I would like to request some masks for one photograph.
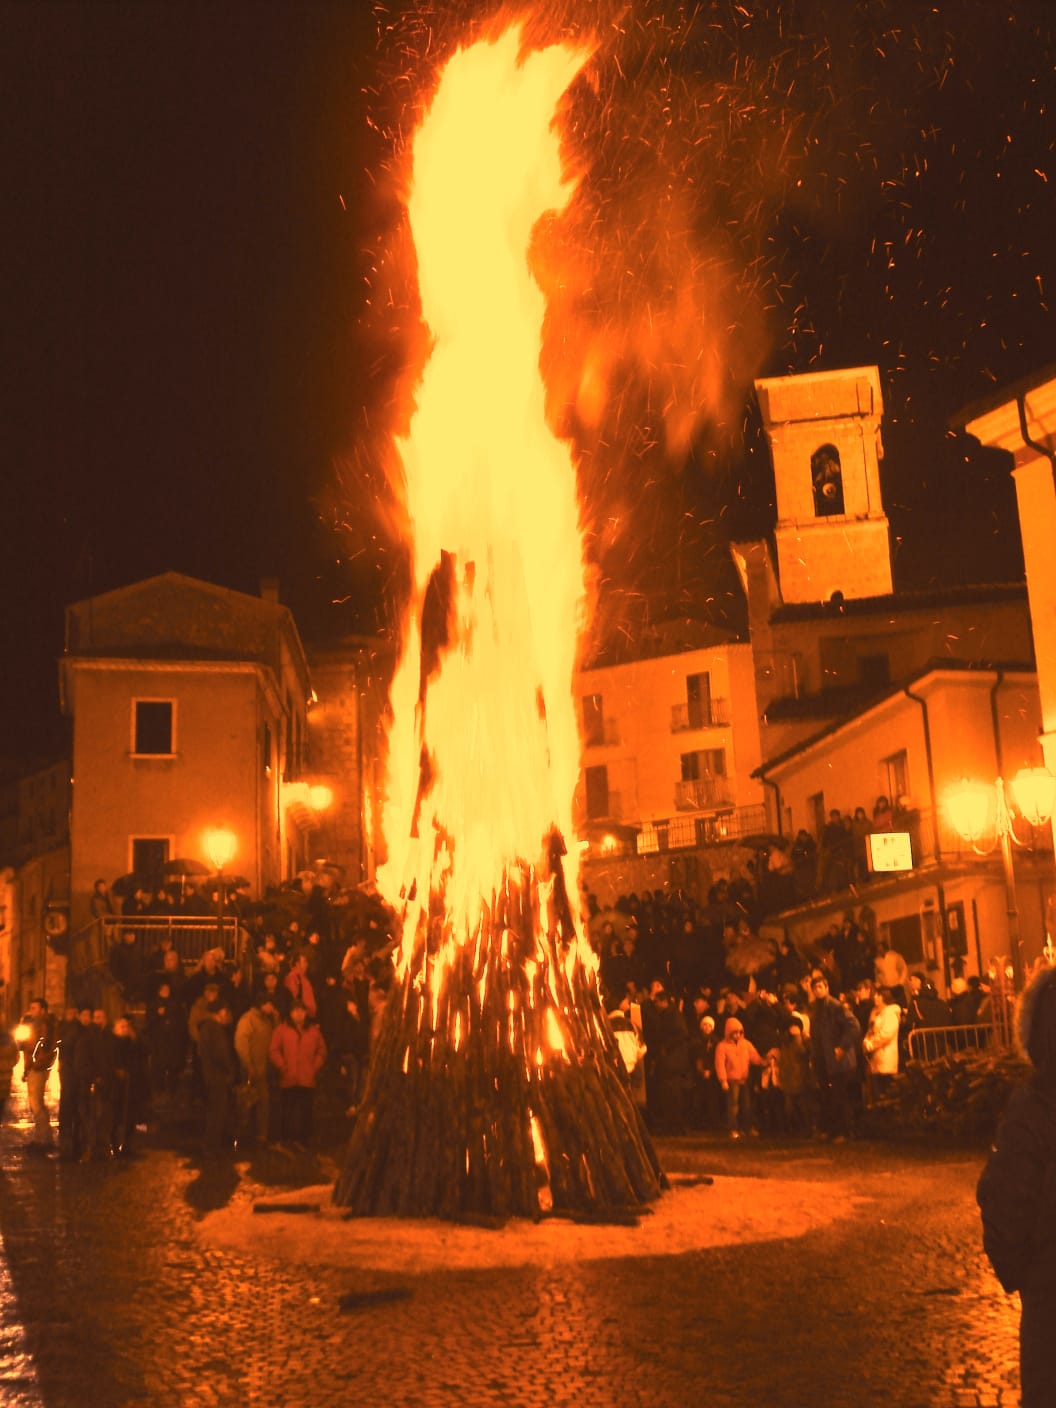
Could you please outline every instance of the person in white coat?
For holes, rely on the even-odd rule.
[[[895,1001],[890,987],[875,988],[872,1010],[863,1044],[868,1066],[870,1090],[874,1098],[885,1094],[898,1072],[899,1051],[898,1042],[901,1018],[901,1010]]]

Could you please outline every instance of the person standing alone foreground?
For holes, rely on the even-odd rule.
[[[1035,1069],[1031,1077],[1013,1092],[998,1129],[996,1141],[978,1184],[977,1197],[982,1216],[984,1248],[1005,1291],[1019,1291],[1021,1303],[1020,1350],[1022,1408],[1051,1408],[1056,1399],[1056,1369],[1052,1348],[1052,1326],[1056,1321],[1056,969],[1044,968],[1035,976],[1020,1000],[1016,1026],[1020,1046]]]

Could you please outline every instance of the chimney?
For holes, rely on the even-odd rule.
[[[279,605],[279,579],[275,577],[261,577],[259,595],[265,601],[274,605]]]

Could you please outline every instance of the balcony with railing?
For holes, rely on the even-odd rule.
[[[733,800],[728,779],[718,777],[703,779],[681,780],[676,783],[675,800],[676,809],[680,811],[702,810],[731,805]]]
[[[660,853],[736,842],[743,837],[759,833],[766,828],[766,808],[761,804],[700,816],[682,815],[645,824],[637,838],[637,850],[639,855]]]
[[[135,935],[134,947],[143,963],[148,962],[164,938],[170,938],[187,973],[200,961],[206,949],[222,947],[226,963],[242,963],[245,957],[245,934],[236,915],[229,910],[224,916],[151,916],[145,915],[105,916],[94,920],[72,935],[67,949],[71,975],[80,976],[106,967],[111,950],[122,942],[122,936],[127,930]]]
[[[671,706],[671,733],[678,733],[728,725],[730,721],[729,702],[726,698],[713,698],[707,701],[685,702]]]

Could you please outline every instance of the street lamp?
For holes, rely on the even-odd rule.
[[[1010,786],[1015,810],[1010,807],[1004,780],[1000,777],[991,785],[965,779],[947,791],[946,810],[959,834],[979,854],[989,854],[997,843],[1000,847],[1003,867],[1014,985],[1020,991],[1023,981],[1023,958],[1013,859],[1013,845],[1026,846],[1029,842],[1018,837],[1015,831],[1016,810],[1033,827],[1045,824],[1051,816],[1056,795],[1056,777],[1045,768],[1024,768],[1017,773]],[[987,847],[980,844],[992,827],[995,839]]]
[[[205,853],[217,870],[218,889],[217,912],[217,938],[219,949],[224,950],[223,931],[224,908],[225,900],[223,872],[224,867],[233,857],[237,848],[237,838],[234,832],[226,828],[218,827],[207,830],[204,837]]]
[[[313,811],[317,813],[328,809],[333,802],[333,791],[327,784],[311,784],[308,789],[308,804]]]

